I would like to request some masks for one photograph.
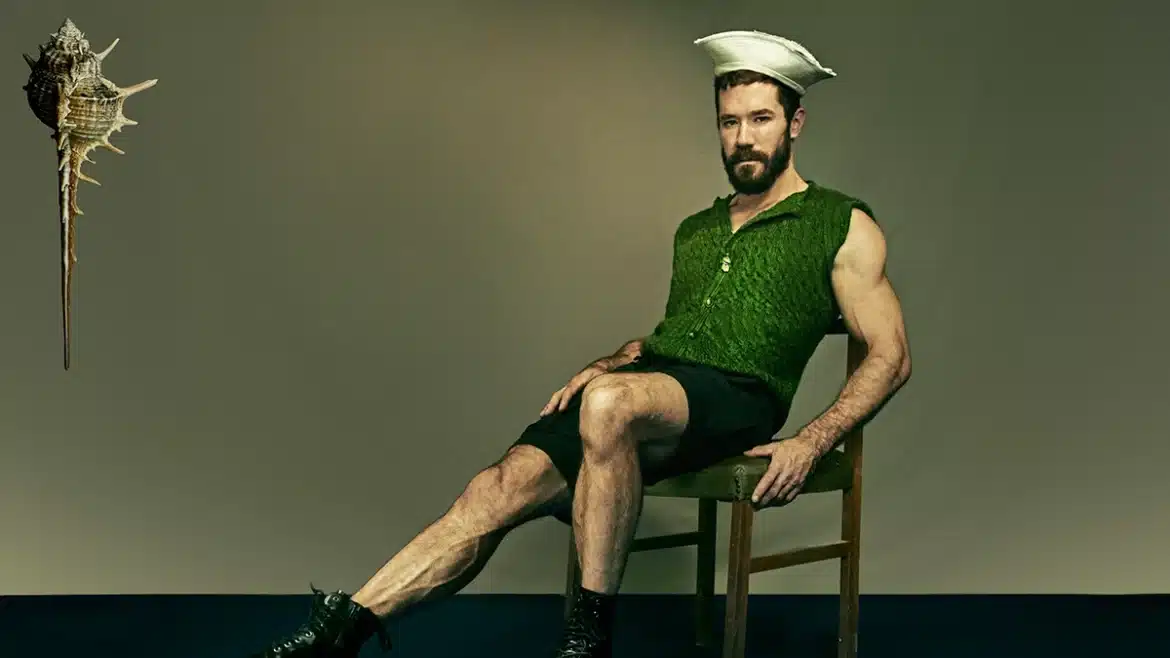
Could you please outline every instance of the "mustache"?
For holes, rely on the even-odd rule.
[[[728,158],[728,162],[732,164],[755,161],[765,163],[768,161],[769,157],[765,154],[754,151],[750,149],[735,150]]]

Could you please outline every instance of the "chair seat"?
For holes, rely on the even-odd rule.
[[[644,489],[647,496],[680,498],[711,499],[727,502],[733,502],[749,500],[753,491],[768,468],[769,460],[765,458],[737,456],[700,471],[663,480]],[[824,455],[808,478],[801,493],[820,493],[845,490],[851,482],[851,473],[843,451],[835,450]]]

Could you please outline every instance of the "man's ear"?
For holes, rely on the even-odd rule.
[[[805,111],[804,107],[800,107],[794,112],[789,124],[789,134],[791,139],[794,139],[798,137],[802,129],[805,118]]]

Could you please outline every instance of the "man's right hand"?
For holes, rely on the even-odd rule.
[[[577,374],[563,387],[555,392],[540,413],[541,418],[555,412],[564,411],[571,399],[593,379],[612,370],[607,359],[602,359],[588,366]]]

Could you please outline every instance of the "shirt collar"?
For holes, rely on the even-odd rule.
[[[786,215],[801,216],[807,200],[817,186],[814,180],[806,179],[807,189],[792,194],[757,214],[749,223],[754,223]],[[730,204],[735,195],[735,193],[716,199],[716,205],[719,209],[722,216],[729,217],[730,213]]]

